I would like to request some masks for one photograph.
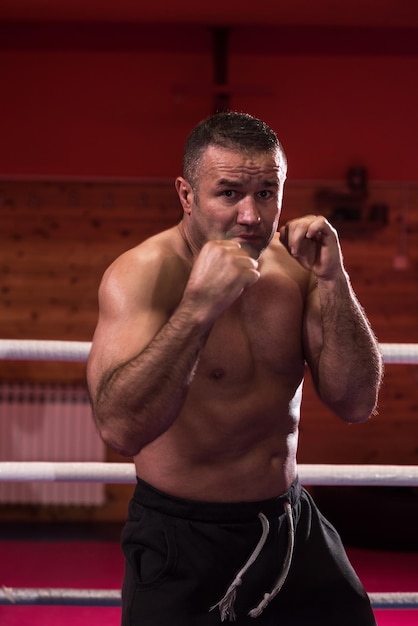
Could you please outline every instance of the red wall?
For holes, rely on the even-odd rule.
[[[108,176],[171,177],[179,172],[183,141],[190,128],[199,120],[212,112],[211,84],[213,77],[211,32],[205,27],[135,27],[123,24],[118,27],[63,25],[26,26],[13,24],[0,29],[0,176]],[[417,180],[418,96],[418,37],[417,31],[358,31],[312,30],[251,29],[232,30],[229,52],[229,83],[240,87],[231,95],[230,106],[262,117],[276,129],[288,153],[291,179],[341,178],[351,163],[364,163],[374,180]]]

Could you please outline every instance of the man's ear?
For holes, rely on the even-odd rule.
[[[193,191],[191,185],[182,177],[177,177],[175,181],[175,187],[181,203],[184,212],[190,215],[192,209],[193,199]]]

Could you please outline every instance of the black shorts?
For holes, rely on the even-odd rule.
[[[122,534],[122,546],[125,557],[125,573],[122,594],[122,626],[201,626],[221,624],[221,613],[218,604],[229,589],[231,610],[224,615],[227,624],[233,616],[238,626],[376,626],[368,597],[349,562],[338,533],[318,510],[309,494],[296,482],[286,494],[275,499],[251,503],[228,503],[198,502],[167,496],[139,479],[129,507],[129,517]],[[262,604],[266,593],[273,591],[290,555],[290,566],[279,591],[269,600],[259,616],[251,617],[249,612]],[[233,590],[230,584],[250,558],[250,563]],[[286,505],[293,523],[293,534],[289,530],[292,524],[286,513]],[[288,547],[294,537],[294,548],[291,555]],[[253,552],[258,545],[259,555]]]

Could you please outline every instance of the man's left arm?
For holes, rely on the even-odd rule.
[[[344,266],[337,233],[324,217],[307,216],[288,223],[281,231],[281,240],[295,259],[306,269],[311,270],[311,286],[307,295],[304,324],[304,342],[305,354],[317,392],[322,401],[341,418],[348,422],[361,422],[375,412],[383,371],[383,363],[378,343],[365,314],[357,299]]]

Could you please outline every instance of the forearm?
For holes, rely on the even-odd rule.
[[[168,429],[176,418],[183,404],[201,352],[209,332],[209,326],[196,320],[185,311],[179,308],[147,347],[141,353],[107,373],[102,379],[93,404],[94,414],[103,439],[113,448],[126,455],[133,456],[138,453],[143,446],[152,441]]]
[[[318,280],[322,330],[322,345],[317,365],[316,379],[318,392],[323,401],[344,420],[352,422],[365,420],[374,412],[382,376],[383,364],[378,344],[367,319],[354,293],[347,275],[344,271],[333,281]]]

